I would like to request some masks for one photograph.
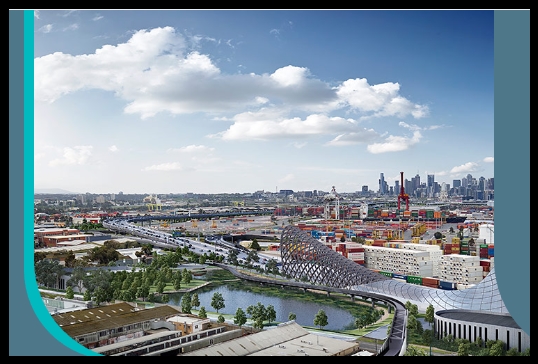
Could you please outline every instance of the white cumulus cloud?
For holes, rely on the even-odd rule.
[[[383,143],[374,143],[367,146],[367,149],[370,153],[375,154],[390,152],[396,152],[406,150],[420,141],[422,137],[420,131],[414,131],[412,137],[395,136],[391,135],[387,137]]]
[[[88,161],[92,154],[93,146],[76,146],[72,148],[68,147],[63,148],[61,158],[54,159],[49,162],[49,166],[70,165],[83,165]]]
[[[207,113],[212,120],[230,120],[232,124],[209,136],[226,140],[263,140],[283,138],[302,138],[320,136],[328,147],[373,142],[380,137],[374,127],[366,128],[359,126],[360,121],[387,118],[422,118],[428,115],[428,107],[414,103],[400,95],[400,84],[389,82],[370,86],[366,78],[357,78],[329,83],[314,77],[308,68],[292,65],[283,66],[269,73],[257,74],[223,74],[209,55],[200,53],[197,49],[201,40],[217,41],[208,37],[183,35],[171,27],[136,30],[128,41],[115,45],[107,44],[89,54],[74,55],[57,52],[34,59],[34,89],[36,102],[53,102],[67,94],[92,89],[108,91],[124,103],[124,112],[150,118],[163,111],[172,114]],[[373,153],[402,150],[419,141],[422,136],[416,132],[411,138],[391,136],[382,143],[371,144],[368,149]],[[357,114],[354,118],[343,118],[351,114]]]
[[[477,171],[478,167],[478,164],[474,162],[467,162],[467,163],[457,166],[453,167],[450,171],[451,174],[457,174],[468,173]]]

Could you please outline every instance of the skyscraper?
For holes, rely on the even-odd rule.
[[[384,173],[380,173],[379,186],[379,193],[382,195],[386,194],[387,190],[386,192],[385,186]]]
[[[434,175],[432,175],[428,174],[427,177],[427,187],[432,187],[434,183]]]

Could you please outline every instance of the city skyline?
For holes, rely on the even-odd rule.
[[[494,178],[493,113],[493,11],[444,10],[388,11],[384,10],[302,11],[86,10],[66,11],[40,10],[34,15],[34,103],[34,189],[56,188],[78,193],[232,193],[279,190],[330,190],[333,185],[341,193],[358,191],[365,185],[377,192],[380,172],[390,185],[399,180],[401,170],[407,180],[419,174],[424,182],[428,174],[447,184],[467,176]]]
[[[461,179],[453,180],[447,184],[447,191],[455,188],[480,187],[481,191],[488,191],[493,192],[494,177],[486,178],[482,176],[478,177],[468,174]],[[404,178],[404,189],[406,193],[412,193],[417,188],[435,186],[440,190],[443,184],[436,181],[434,175],[427,175],[428,180],[423,179],[418,174],[409,178]],[[391,182],[384,180],[387,189],[381,192],[381,178],[376,186],[369,186],[363,185],[355,191],[343,192],[345,194],[350,194],[366,192],[371,192],[376,194],[385,195],[392,194],[397,196],[400,191],[400,181],[395,181]],[[35,189],[33,194],[91,194],[102,195],[124,193],[123,190],[107,192],[108,193],[96,193],[91,191],[81,192],[76,192],[55,188],[48,189]],[[278,193],[282,191],[304,192],[306,191],[310,192],[315,191],[329,193],[330,189],[318,188],[311,190],[292,190],[284,186],[274,191],[259,190],[247,191],[239,191],[228,194],[245,194],[263,191],[269,193]],[[147,192],[131,193],[135,195],[140,194],[164,195],[169,194],[186,194],[195,193],[190,191],[179,193],[171,193]],[[220,194],[218,193],[196,192],[195,194]],[[451,195],[459,195],[458,191],[454,191]],[[330,186],[335,188],[336,192],[340,193],[335,186]],[[368,187],[366,191],[363,188]]]

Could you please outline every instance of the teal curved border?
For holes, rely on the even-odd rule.
[[[103,356],[79,344],[66,333],[60,327],[54,320],[46,308],[43,302],[37,286],[34,267],[34,252],[33,233],[34,219],[33,215],[34,207],[34,10],[24,10],[24,176],[24,217],[25,221],[24,246],[24,278],[27,295],[33,309],[40,321],[53,337],[69,348],[84,355]]]
[[[494,121],[495,166],[500,165],[495,176],[495,225],[496,229],[495,260],[498,287],[509,313],[521,328],[530,336],[530,310],[531,269],[530,240],[533,234],[525,233],[517,234],[513,227],[532,227],[530,205],[532,190],[532,180],[530,174],[530,41],[530,9],[528,10],[502,10],[494,12],[494,77],[495,81],[494,88]],[[520,190],[519,185],[531,187],[527,192],[525,188]]]

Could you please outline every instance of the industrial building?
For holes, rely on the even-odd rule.
[[[459,338],[475,342],[480,337],[484,343],[489,340],[499,340],[505,343],[505,349],[508,350],[515,347],[518,352],[523,352],[530,347],[530,336],[521,329],[510,315],[504,314],[457,309],[455,310],[442,310],[435,312],[434,316],[435,326],[435,334],[438,339],[442,339],[450,335],[455,339]]]
[[[349,341],[337,339],[321,335],[312,334],[294,321],[290,321],[274,327],[252,334],[196,350],[181,354],[178,356],[350,356],[360,351],[359,344],[354,341]]]

